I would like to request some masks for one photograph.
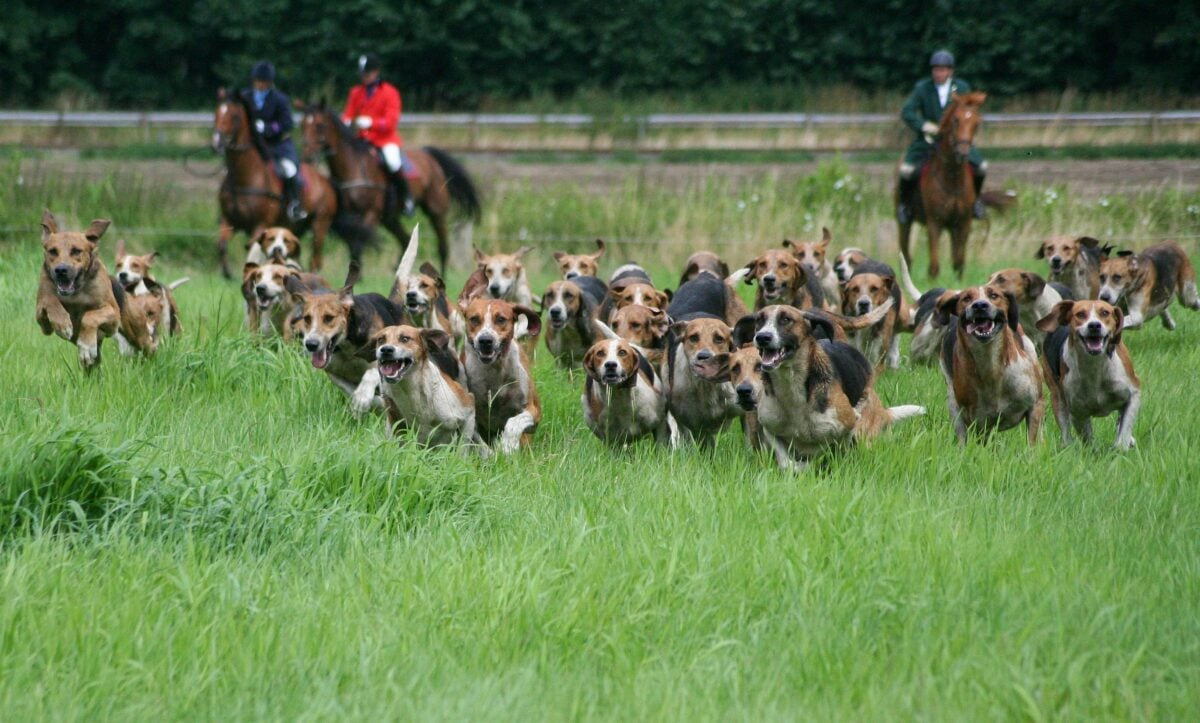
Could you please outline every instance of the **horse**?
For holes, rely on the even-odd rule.
[[[315,162],[318,153],[323,152],[339,194],[339,203],[345,212],[356,215],[363,226],[373,235],[375,227],[381,223],[397,240],[402,254],[409,236],[400,215],[400,205],[395,193],[390,191],[388,175],[374,147],[361,138],[322,102],[304,106],[302,125],[306,162]],[[437,249],[441,273],[445,275],[449,240],[446,221],[452,200],[473,221],[478,221],[481,210],[478,192],[466,169],[445,151],[431,145],[418,149],[405,149],[404,154],[417,173],[407,177],[410,192],[414,201],[431,220],[437,239]]]
[[[913,218],[907,223],[898,223],[899,244],[906,263],[912,265],[909,243],[912,222],[924,223],[928,233],[930,253],[929,278],[936,278],[940,272],[939,255],[939,241],[943,229],[948,229],[951,236],[952,264],[960,281],[965,267],[966,247],[973,219],[973,208],[976,198],[973,172],[968,162],[968,155],[982,119],[980,109],[988,94],[981,92],[971,92],[964,95],[954,93],[940,120],[936,146],[931,157],[920,171],[919,188],[920,202],[909,203]],[[1014,201],[1004,193],[985,192],[981,195],[985,204],[1002,211]],[[894,201],[897,206],[903,201],[897,184]]]
[[[273,226],[285,226],[299,236],[311,227],[313,235],[311,270],[316,271],[322,267],[322,251],[326,235],[334,221],[338,208],[336,192],[328,180],[311,164],[301,164],[299,171],[303,181],[301,203],[309,215],[303,222],[293,222],[287,217],[282,190],[282,181],[275,172],[274,165],[264,144],[251,130],[251,113],[244,98],[236,93],[229,93],[223,88],[218,91],[213,127],[212,150],[224,155],[226,174],[218,193],[220,220],[218,254],[221,271],[225,278],[231,278],[227,257],[228,242],[238,230],[252,238],[259,230]]]

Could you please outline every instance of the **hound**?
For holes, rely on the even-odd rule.
[[[277,264],[260,265],[250,262],[244,264],[241,291],[245,304],[245,325],[248,330],[267,335],[278,332],[289,340],[291,331],[287,323],[288,313],[298,301],[294,296],[298,293],[313,293],[329,289],[328,283],[319,275],[297,271],[293,268]]]
[[[118,239],[115,250],[115,268],[117,280],[129,295],[136,296],[154,294],[159,297],[161,309],[159,333],[155,335],[156,341],[161,335],[161,330],[166,329],[172,337],[182,331],[178,307],[173,294],[174,290],[191,280],[187,276],[167,284],[160,284],[150,275],[150,268],[158,255],[156,251],[143,255],[126,254],[125,240]]]
[[[1098,298],[1112,305],[1124,304],[1128,311],[1123,322],[1125,328],[1135,329],[1141,327],[1147,320],[1160,316],[1163,327],[1172,331],[1176,325],[1168,309],[1173,296],[1177,296],[1181,304],[1194,310],[1200,310],[1200,299],[1197,294],[1195,271],[1185,252],[1176,242],[1168,241],[1150,246],[1137,255],[1124,251],[1103,260],[1098,274],[1099,286]]]
[[[445,331],[404,325],[386,327],[375,334],[365,352],[377,362],[381,382],[381,395],[388,422],[387,429],[389,436],[401,429],[413,429],[420,445],[448,445],[456,440],[482,445],[475,424],[476,409],[473,395],[467,391],[464,372],[451,347],[451,337]]]
[[[571,280],[560,280],[552,282],[543,294],[541,301],[543,310],[547,313],[548,325],[545,334],[546,346],[561,366],[571,367],[581,363],[584,355],[596,340],[595,329],[592,323],[607,292],[607,286],[599,279],[592,276],[578,275]]]
[[[525,246],[510,254],[499,253],[488,255],[475,248],[474,252],[478,270],[486,280],[486,284],[483,288],[483,296],[487,298],[501,300],[528,308],[532,306],[532,296],[522,259],[533,248]]]
[[[941,368],[948,385],[948,401],[950,416],[960,444],[965,445],[968,431],[1007,430],[1025,420],[1029,446],[1035,445],[1044,415],[1041,375],[1034,346],[1031,340],[1020,332],[1019,311],[1015,297],[992,286],[981,286],[944,296],[937,306],[941,324],[948,329],[942,348]]]
[[[419,244],[419,225],[414,227],[404,253],[395,273],[393,285],[389,293],[389,298],[394,304],[404,307],[415,326],[428,329],[437,329],[451,335],[457,348],[461,348],[465,337],[465,323],[460,308],[451,305],[447,298],[445,282],[437,269],[427,262],[421,265],[418,273],[413,272]]]
[[[466,304],[463,310],[467,321],[467,348],[464,356],[468,388],[475,400],[477,428],[483,441],[504,454],[515,452],[520,446],[528,446],[541,417],[541,405],[530,369],[529,359],[518,340],[527,335],[535,337],[540,329],[540,318],[532,309],[500,300],[476,299]]]
[[[830,230],[826,227],[822,227],[822,240],[813,242],[797,242],[789,240],[784,240],[784,245],[793,249],[794,254],[804,267],[809,276],[818,280],[822,288],[823,294],[826,300],[840,299],[840,280],[828,258],[828,252],[832,237]]]
[[[937,287],[921,292],[912,281],[907,263],[901,253],[898,261],[900,269],[900,277],[905,290],[916,302],[915,306],[910,306],[913,338],[909,348],[910,359],[915,363],[932,364],[938,359],[946,333],[946,326],[943,325],[937,312],[937,305],[942,298],[957,294],[959,290],[951,290],[941,287]]]
[[[1102,257],[1107,256],[1114,248],[1110,245],[1104,245],[1096,239],[1089,237],[1060,236],[1053,236],[1042,243],[1035,255],[1036,259],[1048,261],[1051,281],[1060,282],[1070,289],[1074,299],[1096,299],[1099,289],[1098,276]]]
[[[1092,418],[1118,413],[1115,449],[1125,451],[1135,444],[1132,432],[1141,403],[1141,387],[1128,351],[1122,341],[1123,315],[1120,309],[1102,301],[1064,301],[1056,305],[1050,314],[1037,323],[1047,335],[1042,366],[1050,388],[1052,405],[1064,446],[1071,443],[1071,425],[1086,443],[1092,442]]]
[[[301,246],[299,238],[290,230],[284,227],[270,227],[261,230],[247,240],[247,262],[259,264],[273,263],[289,267],[301,272],[305,270],[300,263]]]
[[[363,350],[371,345],[371,339],[383,328],[403,324],[406,320],[404,311],[382,295],[372,293],[355,295],[350,285],[337,292],[313,292],[299,290],[295,281],[291,281],[289,287],[298,302],[289,319],[292,337],[300,339],[306,352],[310,355],[312,366],[324,372],[335,386],[350,396],[351,412],[358,418],[374,408],[383,408],[378,393],[380,378],[377,365],[364,356]]]
[[[584,366],[587,376],[581,402],[587,426],[597,437],[608,444],[625,445],[647,436],[653,436],[656,440],[673,448],[677,445],[678,432],[668,410],[662,384],[649,361],[630,342],[617,338],[609,338],[597,342],[589,348],[584,358]]]
[[[597,250],[594,254],[568,254],[562,251],[555,251],[553,255],[563,279],[569,281],[581,276],[592,277],[598,277],[598,261],[603,255],[606,247],[603,239],[595,239]]]
[[[39,279],[35,317],[44,335],[55,334],[77,345],[80,362],[85,372],[90,372],[100,364],[100,349],[104,338],[120,334],[132,343],[143,337],[131,330],[123,286],[114,279],[110,278],[98,252],[98,241],[111,223],[105,219],[96,219],[84,232],[63,232],[47,208],[42,217],[43,266]],[[146,347],[140,347],[140,351],[152,351]]]
[[[824,308],[826,300],[819,279],[808,274],[803,265],[790,251],[771,248],[746,264],[744,281],[748,284],[758,283],[754,307],[756,311],[771,305],[790,305],[801,309]]]
[[[828,323],[820,317],[789,306],[776,305],[767,307],[739,322],[739,327],[750,327],[761,358],[764,389],[757,405],[761,434],[782,469],[802,469],[810,458],[829,448],[858,441],[870,441],[895,421],[924,413],[925,409],[914,404],[885,408],[873,388],[871,366],[864,356],[848,344],[816,338],[812,327]],[[826,328],[825,334],[830,337],[836,332]]]

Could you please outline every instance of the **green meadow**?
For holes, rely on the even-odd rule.
[[[1097,448],[1060,448],[1052,414],[1032,450],[1019,429],[958,448],[947,416],[945,384],[936,368],[905,365],[876,381],[885,403],[923,403],[929,414],[894,427],[870,447],[847,450],[793,475],[746,448],[735,426],[712,449],[607,448],[587,432],[579,405],[583,376],[556,368],[543,346],[533,370],[545,411],[531,450],[487,461],[451,450],[423,450],[384,436],[382,417],[353,420],[346,400],[295,348],[245,332],[238,285],[215,274],[211,240],[187,232],[215,228],[213,198],[143,181],[130,161],[99,182],[75,180],[38,166],[0,180],[0,630],[0,720],[188,719],[771,720],[1189,719],[1200,706],[1200,470],[1200,314],[1177,308],[1178,331],[1167,332],[1156,322],[1126,336],[1145,394],[1133,452],[1112,454],[1113,420],[1097,423]],[[484,248],[537,247],[528,257],[535,294],[553,278],[551,250],[588,248],[596,235],[614,240],[601,270],[636,258],[671,288],[689,251],[707,247],[740,264],[785,236],[816,239],[825,224],[838,245],[858,245],[889,261],[896,253],[888,190],[835,161],[802,180],[711,178],[669,189],[632,178],[614,191],[490,183],[474,241]],[[115,239],[162,252],[157,278],[193,277],[177,292],[185,331],[151,359],[122,358],[110,340],[98,375],[82,375],[74,346],[39,332],[32,315],[41,258],[37,224],[45,205],[73,230],[100,216],[116,221],[100,244],[110,268]],[[1065,187],[1015,186],[1022,204],[974,235],[966,280],[976,282],[1003,265],[1045,271],[1032,252],[1049,233],[1079,232],[1131,246],[1176,236],[1197,259],[1200,194],[1164,188],[1078,199]],[[388,242],[370,254],[362,290],[386,292],[397,249]],[[347,263],[336,239],[326,274],[336,284]],[[924,235],[916,243],[916,282],[926,289]],[[423,224],[422,258],[432,258],[432,235]],[[449,277],[455,293],[466,276],[462,268]]]

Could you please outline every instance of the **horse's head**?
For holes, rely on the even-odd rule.
[[[335,120],[331,111],[328,110],[323,102],[305,105],[301,126],[304,148],[304,158],[306,162],[316,162],[318,153],[330,150],[331,144],[336,138]]]
[[[956,162],[965,163],[982,119],[980,109],[988,95],[983,92],[972,92],[962,95],[954,93],[942,119],[939,135],[946,142],[952,144]]]
[[[223,153],[228,149],[247,145],[249,141],[249,133],[248,114],[241,98],[227,92],[225,88],[219,88],[217,95],[217,105],[215,110],[211,146],[216,153]]]

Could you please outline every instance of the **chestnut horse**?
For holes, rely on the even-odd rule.
[[[909,244],[911,226],[914,221],[924,223],[928,232],[930,255],[928,275],[932,280],[940,273],[939,242],[943,229],[949,230],[951,238],[952,263],[958,278],[962,278],[965,265],[967,243],[973,219],[973,208],[976,198],[973,172],[968,163],[968,155],[982,119],[980,109],[987,96],[985,92],[971,92],[964,95],[953,94],[942,116],[933,154],[920,171],[919,188],[920,200],[910,200],[909,207],[912,211],[912,220],[899,225],[899,245],[906,262],[912,266]],[[1012,198],[1002,193],[985,192],[982,197],[985,204],[1003,211],[1012,202]],[[896,206],[901,202],[898,183],[895,194]]]
[[[282,192],[282,183],[276,173],[266,148],[251,130],[249,119],[251,115],[244,99],[237,93],[227,93],[223,88],[218,91],[212,142],[213,151],[224,155],[226,174],[218,193],[220,216],[218,250],[221,272],[227,278],[231,277],[227,257],[227,246],[235,232],[242,231],[252,238],[259,230],[273,226],[285,226],[300,236],[310,227],[313,233],[313,249],[310,267],[314,272],[321,268],[324,241],[337,212],[337,196],[330,182],[311,164],[302,164],[299,171],[303,181],[301,202],[309,217],[298,223],[291,222],[286,215]]]
[[[400,205],[389,185],[387,174],[374,147],[362,139],[323,103],[306,106],[302,124],[306,162],[315,162],[317,152],[324,152],[332,179],[338,190],[340,206],[345,213],[355,215],[359,223],[370,232],[380,223],[397,239],[402,255],[409,236],[400,215]],[[465,168],[446,152],[435,147],[427,146],[421,149],[404,149],[404,155],[417,172],[406,177],[414,203],[422,208],[431,221],[437,238],[440,270],[445,275],[449,240],[447,218],[452,200],[473,220],[477,222],[481,210],[477,191]]]

